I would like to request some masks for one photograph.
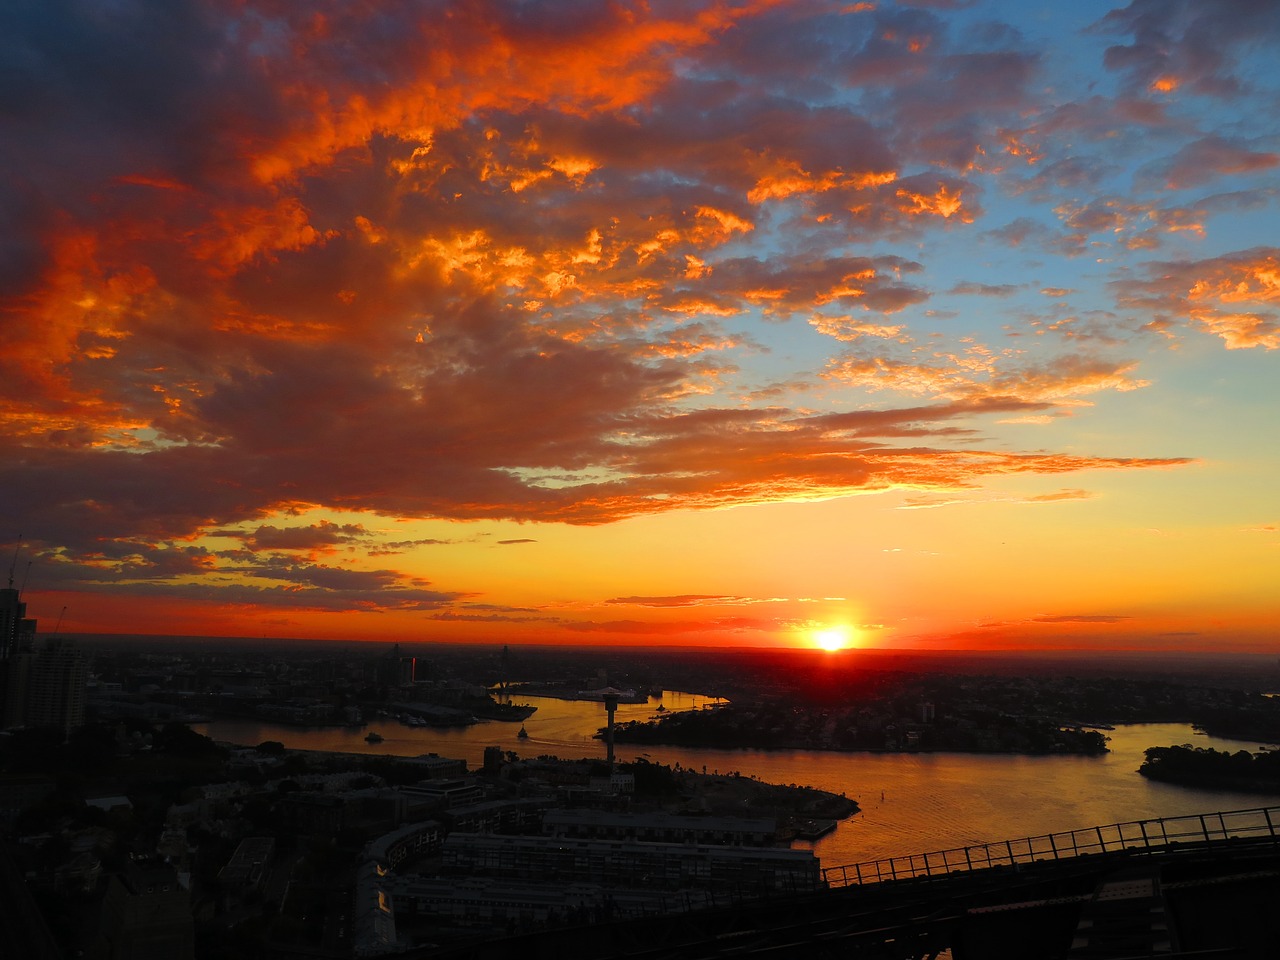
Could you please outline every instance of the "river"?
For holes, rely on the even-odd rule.
[[[772,783],[809,785],[858,799],[862,812],[841,823],[835,832],[810,845],[827,867],[1126,821],[1250,808],[1280,803],[1280,796],[1201,790],[1150,781],[1136,773],[1146,747],[1185,743],[1232,750],[1259,750],[1258,743],[1204,737],[1184,724],[1139,724],[1108,730],[1110,753],[1099,757],[937,753],[852,753],[797,750],[714,750],[647,745],[641,750],[620,743],[616,754],[621,761],[643,756],[656,762],[722,773],[734,771]],[[539,708],[525,723],[528,739],[518,738],[519,723],[486,722],[459,729],[409,728],[394,720],[374,720],[363,728],[301,728],[237,719],[218,720],[195,727],[214,739],[250,745],[275,739],[292,748],[389,755],[416,755],[429,752],[466,760],[470,769],[481,765],[484,749],[492,744],[526,757],[549,754],[565,758],[603,755],[603,745],[591,736],[604,724],[604,709],[598,702],[527,697],[519,699]],[[660,701],[669,710],[702,708],[710,699],[669,690],[646,704],[618,704],[617,721],[651,719]],[[371,745],[363,739],[372,730],[385,738]]]

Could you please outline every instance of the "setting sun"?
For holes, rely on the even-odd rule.
[[[841,625],[818,628],[811,632],[811,641],[815,647],[830,652],[842,650],[850,646],[852,642],[852,632],[849,627]]]

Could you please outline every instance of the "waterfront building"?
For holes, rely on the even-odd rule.
[[[447,811],[446,818],[452,830],[479,833],[536,833],[540,829],[543,817],[551,802],[548,798],[531,798],[491,800],[451,808]]]
[[[550,885],[533,881],[484,878],[454,879],[409,876],[387,878],[381,886],[393,903],[397,926],[402,935],[415,919],[435,924],[444,921],[457,926],[519,929],[577,917],[591,919],[602,914],[608,899],[605,889],[595,884]]]
[[[418,772],[423,778],[450,778],[463,776],[467,773],[466,760],[443,757],[435,753],[429,753],[413,757],[399,757],[391,758],[391,762],[397,767],[410,768]]]
[[[452,876],[497,876],[569,883],[604,883],[621,888],[706,889],[789,892],[812,891],[822,886],[819,861],[811,850],[681,843],[579,839],[539,836],[503,836],[452,832],[442,846],[442,869]]]
[[[395,952],[402,952],[405,945],[398,940],[394,911],[391,898],[384,888],[387,876],[386,867],[371,857],[362,861],[356,871],[352,954],[358,958],[375,957]]]
[[[483,799],[483,793],[480,786],[474,779],[466,778],[427,779],[415,784],[398,787],[397,791],[413,800],[429,803],[447,809],[477,803]]]
[[[778,826],[775,818],[754,818],[687,816],[663,813],[626,813],[592,809],[555,809],[547,812],[543,819],[544,832],[549,836],[576,839],[621,840],[669,843],[686,843],[764,847],[776,845],[778,837]]]
[[[362,856],[367,860],[375,861],[384,871],[397,869],[404,861],[436,852],[439,848],[442,836],[442,826],[439,821],[430,820],[407,825],[383,835],[366,844]]]
[[[635,785],[634,774],[611,768],[606,774],[589,776],[588,787],[591,792],[613,795],[631,794],[635,793]]]

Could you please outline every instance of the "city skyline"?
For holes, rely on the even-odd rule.
[[[1280,170],[1280,7],[1264,0],[1013,3],[333,3],[184,2],[111,6],[15,4],[0,12],[7,106],[0,114],[0,310],[0,544],[32,617],[67,632],[412,641],[1027,650],[1280,651],[1279,241],[1275,228]]]

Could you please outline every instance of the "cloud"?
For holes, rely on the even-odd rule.
[[[1064,623],[1075,623],[1104,624],[1117,623],[1132,619],[1132,617],[1120,615],[1085,615],[1071,614],[1069,615],[1043,616],[1032,618],[1031,622],[1055,624]]]
[[[682,607],[712,605],[717,606],[729,604],[736,605],[748,603],[771,602],[735,596],[723,595],[692,595],[683,595],[649,597],[639,596],[613,598],[603,602],[612,605],[635,605],[651,607]]]
[[[968,294],[995,297],[1009,297],[1020,289],[1016,284],[988,284],[972,282],[961,282],[954,285],[948,292],[952,294]]]
[[[523,614],[452,609],[472,591],[438,589],[380,558],[466,540],[391,539],[381,518],[600,524],[671,511],[847,496],[894,489],[965,490],[1000,474],[1181,466],[1192,457],[1093,456],[1084,444],[1024,451],[981,440],[991,421],[1038,423],[1149,381],[1123,348],[1132,327],[1081,307],[1099,283],[1086,258],[1100,243],[1119,256],[1168,240],[1200,242],[1214,218],[1274,202],[1256,178],[1274,167],[1273,144],[1246,127],[1191,129],[1156,82],[1166,77],[1216,96],[1243,81],[1231,59],[1273,31],[1273,12],[1236,0],[1217,8],[1136,2],[1096,27],[1131,44],[1106,55],[1127,89],[1120,98],[1056,87],[1045,48],[1009,24],[953,19],[954,4],[885,5],[404,3],[137,3],[101,15],[82,4],[12,4],[0,11],[0,63],[7,64],[0,192],[0,491],[0,522],[27,530],[53,584],[172,591],[195,600],[331,610],[422,609],[457,618]],[[1277,346],[1273,249],[1195,259],[1179,247],[1167,262],[1117,268],[1116,302],[1170,337],[1185,320],[1234,347]],[[1034,288],[1070,303],[1024,325],[1022,342],[971,334],[980,313],[931,309],[938,292],[1003,299]],[[1144,167],[1182,189],[1232,175],[1242,190],[1167,204],[1129,193],[1115,171]],[[998,256],[1007,284],[955,280],[945,249]],[[1053,275],[1036,257],[1077,257],[1069,286],[1021,279]]]
[[[1241,143],[1230,141],[1216,135],[1201,138],[1181,147],[1168,161],[1154,165],[1145,175],[1171,189],[1183,189],[1202,184],[1219,177],[1243,173],[1252,173],[1272,169],[1280,164],[1280,153],[1256,151]]]
[[[1149,386],[1149,381],[1134,377],[1137,362],[1066,354],[1042,365],[1019,363],[1011,353],[1000,355],[981,347],[971,347],[961,354],[946,354],[931,363],[895,360],[884,356],[860,354],[850,351],[832,361],[825,375],[830,379],[872,390],[885,389],[954,400],[974,401],[983,398],[1016,400],[1024,412],[1039,413],[1052,404],[1079,404],[1082,397],[1109,389],[1124,392]]]
[[[1023,497],[1005,496],[984,497],[980,499],[958,496],[924,495],[908,496],[898,508],[906,510],[929,509],[951,506],[996,502],[1028,504],[1055,503],[1093,498],[1094,494],[1083,489],[1065,489],[1050,493]]]
[[[926,495],[922,496],[908,496],[898,508],[905,510],[932,509],[949,506],[973,504],[973,500],[957,496],[941,496]],[[890,552],[900,552],[900,548],[895,548]]]
[[[462,610],[447,610],[437,613],[429,614],[426,619],[438,622],[453,623],[496,623],[541,624],[553,625],[563,623],[559,618],[536,615],[529,615],[498,613],[473,613]]]
[[[534,543],[538,542],[536,539],[524,538],[518,539],[508,539],[496,541],[500,545],[514,545],[519,544]]]
[[[730,635],[745,634],[776,635],[796,625],[793,621],[771,618],[722,617],[705,620],[679,621],[646,621],[642,620],[578,621],[565,624],[565,628],[576,633],[648,636],[674,635],[696,633],[726,634]]]
[[[921,264],[896,257],[826,257],[822,258],[777,256],[764,260],[753,258],[726,259],[717,264],[713,277],[701,278],[698,286],[720,303],[736,303],[738,309],[756,306],[771,316],[782,318],[829,305],[892,314],[928,299],[927,291],[903,282],[901,277],[920,272]]]
[[[1246,82],[1237,72],[1252,51],[1265,50],[1268,40],[1280,32],[1280,10],[1266,0],[1223,0],[1208,5],[1189,0],[1138,0],[1108,13],[1094,28],[1100,31],[1131,36],[1130,44],[1111,46],[1104,53],[1104,66],[1122,74],[1130,90],[1138,92],[1170,93],[1184,88],[1209,96],[1226,97],[1239,93]]]
[[[181,570],[156,571],[127,567],[95,568],[90,565],[68,564],[61,566],[44,558],[40,563],[42,580],[56,588],[64,583],[84,592],[118,594],[159,601],[182,601],[189,604],[217,604],[334,613],[409,611],[429,611],[447,607],[467,594],[432,590],[420,584],[405,581],[392,571],[359,571],[311,565],[273,565],[265,562],[241,569],[252,578],[238,581],[227,575],[236,568],[226,568],[220,577],[214,568],[203,568],[200,581],[180,576]]]
[[[891,339],[899,337],[905,328],[901,325],[866,322],[849,315],[835,316],[816,315],[809,318],[810,325],[820,332],[841,341],[854,341],[864,337],[872,337]]]
[[[262,525],[248,535],[231,532],[224,534],[242,539],[249,548],[259,550],[329,551],[339,545],[360,542],[368,537],[365,528],[359,524],[337,524],[326,521],[303,527],[290,527],[282,528],[271,525]]]
[[[1258,247],[1207,259],[1155,262],[1144,265],[1145,279],[1115,281],[1112,286],[1119,305],[1143,313],[1164,330],[1183,317],[1204,332],[1220,337],[1228,349],[1280,349],[1280,250],[1269,247]]]
[[[385,555],[405,552],[421,547],[453,544],[459,542],[452,540],[444,540],[432,538],[423,538],[414,540],[386,542],[369,550],[370,555]]]
[[[1029,497],[1026,502],[1037,503],[1045,503],[1089,499],[1095,495],[1089,491],[1077,488],[1059,490],[1052,493]]]

